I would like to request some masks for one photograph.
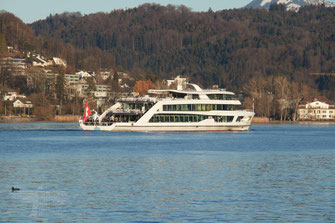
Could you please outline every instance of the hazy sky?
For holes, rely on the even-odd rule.
[[[26,23],[31,23],[38,20],[44,19],[51,14],[62,13],[66,11],[71,12],[81,12],[83,15],[98,12],[109,12],[115,9],[122,9],[133,8],[145,3],[157,3],[163,5],[173,4],[174,5],[180,5],[182,4],[190,8],[194,11],[206,11],[210,8],[214,11],[223,10],[221,9],[239,8],[244,6],[253,0],[158,0],[154,1],[146,0],[57,0],[53,1],[47,0],[0,0],[0,10],[5,10],[14,14]]]

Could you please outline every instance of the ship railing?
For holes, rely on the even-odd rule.
[[[119,113],[117,112],[122,113],[126,113],[139,114],[144,113],[139,109],[117,109],[112,112],[114,113]]]
[[[149,102],[156,103],[157,101],[157,99],[155,98],[132,98],[129,97],[125,98],[120,98],[119,101],[122,102]]]
[[[100,121],[99,126],[110,126],[115,122],[109,121],[111,122],[101,122]]]
[[[111,122],[100,122],[96,121],[98,122],[85,122],[83,123],[87,126],[110,126],[115,122],[109,121]]]

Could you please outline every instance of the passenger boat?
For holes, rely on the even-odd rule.
[[[137,131],[141,132],[150,131],[168,132],[219,131],[244,131],[248,130],[254,115],[253,111],[241,109],[241,103],[238,99],[234,98],[235,93],[220,89],[203,90],[198,85],[190,84],[195,90],[149,90],[148,92],[156,97],[147,96],[140,98],[122,98],[114,105],[105,111],[99,116],[90,116],[87,120],[79,119],[80,127],[84,130],[121,131]]]

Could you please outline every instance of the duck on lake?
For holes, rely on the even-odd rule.
[[[12,188],[12,192],[17,191],[19,191],[21,189],[13,187]]]

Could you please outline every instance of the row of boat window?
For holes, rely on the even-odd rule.
[[[123,103],[123,107],[121,108],[126,109],[133,109],[142,110],[144,107],[145,109],[146,110],[150,109],[153,105],[153,103]]]
[[[212,100],[232,100],[232,95],[216,94],[208,94],[207,96]]]
[[[204,111],[223,110],[237,110],[241,107],[238,105],[234,105],[216,104],[179,104],[177,105],[163,105],[163,110],[166,111]]]
[[[102,120],[102,122],[136,122],[140,117],[139,115],[133,114],[107,114]]]
[[[207,119],[211,116],[199,115],[175,115],[166,114],[162,115],[155,115],[151,118],[149,122],[199,122],[203,120]],[[232,122],[234,118],[234,116],[213,116],[212,118],[217,122]],[[244,116],[239,116],[237,120],[238,121],[240,121],[243,117]]]

